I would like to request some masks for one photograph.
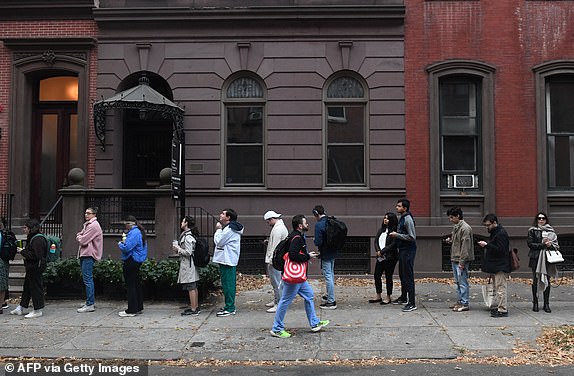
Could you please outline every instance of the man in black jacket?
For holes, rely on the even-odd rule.
[[[28,318],[34,318],[43,316],[42,310],[44,307],[44,290],[42,273],[45,266],[45,261],[47,254],[48,246],[46,238],[40,232],[40,225],[38,220],[34,219],[29,219],[24,226],[24,232],[27,236],[27,246],[20,252],[24,259],[24,263],[26,272],[21,300],[20,304],[13,310],[10,313],[14,315],[23,315],[28,306],[31,298],[33,302],[34,310],[23,317]]]
[[[491,308],[491,317],[508,317],[507,300],[507,283],[509,275],[511,271],[509,254],[510,250],[509,243],[509,237],[505,229],[499,224],[495,214],[490,213],[485,216],[483,220],[483,224],[487,229],[490,234],[489,242],[479,240],[478,244],[485,250],[482,262],[482,271],[490,274],[490,278],[494,280],[494,292],[496,299],[497,308]]]

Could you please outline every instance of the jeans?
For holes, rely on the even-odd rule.
[[[399,275],[401,282],[401,297],[407,300],[409,305],[415,305],[415,291],[414,268],[414,262],[416,254],[416,250],[412,250],[406,249],[405,250],[399,249]]]
[[[327,303],[332,303],[336,301],[335,297],[334,286],[334,270],[335,258],[328,260],[321,259],[321,265],[322,273],[325,279],[327,298]]]
[[[283,291],[282,296],[279,302],[275,316],[272,330],[276,332],[284,330],[284,320],[287,310],[297,294],[304,299],[305,310],[309,324],[312,327],[316,326],[320,321],[315,312],[314,301],[314,293],[312,288],[307,281],[297,284],[293,284],[283,281]]]
[[[95,261],[92,257],[81,257],[80,259],[82,275],[86,291],[86,305],[89,306],[94,305],[95,301],[95,297],[93,275],[93,268]]]
[[[277,306],[282,295],[282,290],[283,286],[281,272],[275,269],[272,264],[266,264],[266,269],[268,277],[269,276],[271,284],[273,288],[274,296],[274,302]]]
[[[458,301],[459,302],[467,307],[469,304],[469,292],[468,273],[469,265],[466,263],[464,269],[459,268],[459,262],[452,262],[452,267],[454,279],[456,286]]]
[[[236,311],[235,303],[236,287],[236,266],[232,266],[220,264],[221,283],[224,296],[225,303],[224,310],[231,312]]]

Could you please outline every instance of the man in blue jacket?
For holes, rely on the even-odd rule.
[[[321,260],[321,265],[322,273],[325,279],[327,293],[321,298],[326,301],[320,305],[320,308],[333,310],[337,308],[334,289],[334,267],[336,255],[338,250],[329,248],[326,242],[327,221],[328,219],[325,213],[325,208],[321,205],[316,205],[313,209],[313,214],[316,221],[315,230],[314,243],[318,248]]]

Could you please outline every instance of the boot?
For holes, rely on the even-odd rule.
[[[551,310],[549,306],[549,299],[550,291],[550,287],[549,287],[545,289],[543,293],[544,299],[544,303],[543,308],[544,312],[549,313],[551,313]]]
[[[537,293],[537,287],[534,283],[532,286],[533,302],[533,306],[532,310],[535,312],[538,312],[539,310],[538,300]]]

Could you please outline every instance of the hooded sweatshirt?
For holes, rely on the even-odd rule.
[[[231,266],[237,266],[240,254],[240,249],[241,235],[243,234],[244,226],[236,221],[231,221],[226,226],[221,229],[217,229],[214,235],[215,250],[212,260],[215,263]]]

